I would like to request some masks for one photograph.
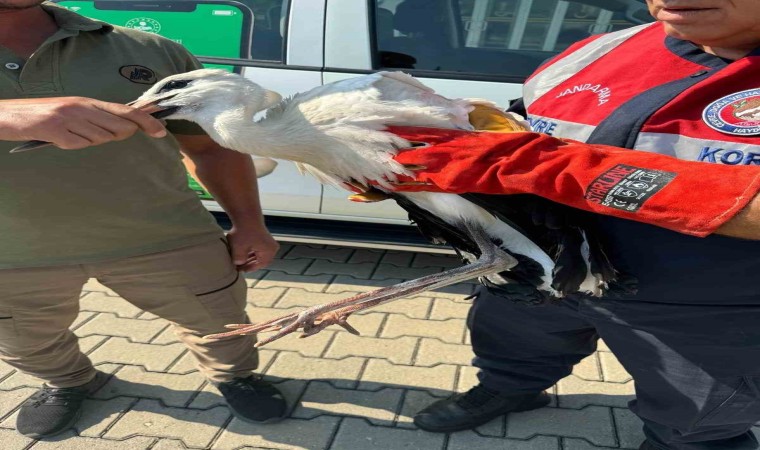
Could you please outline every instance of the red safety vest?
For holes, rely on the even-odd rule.
[[[526,82],[524,99],[533,130],[565,138],[668,154],[684,159],[725,164],[760,164],[760,57],[757,53],[730,63],[703,51],[691,43],[667,37],[661,24],[653,23],[593,38],[575,45],[543,66]]]
[[[525,84],[524,101],[533,130],[564,138],[673,155],[679,158],[721,164],[760,164],[760,48],[741,60],[730,62],[706,53],[691,43],[667,37],[661,24],[653,23],[590,38],[575,45],[540,68]],[[639,292],[629,299],[648,302],[723,305],[760,305],[760,289],[756,280],[760,272],[760,241],[749,241],[718,236],[698,238],[635,222],[598,215],[597,221],[610,256],[617,268],[639,278]]]

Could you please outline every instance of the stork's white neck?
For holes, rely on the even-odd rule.
[[[270,157],[303,162],[306,154],[312,153],[319,144],[309,140],[280,120],[265,120],[254,122],[252,113],[240,108],[231,110],[226,110],[216,114],[210,124],[200,124],[204,129],[215,141],[228,148],[241,152],[264,157]]]

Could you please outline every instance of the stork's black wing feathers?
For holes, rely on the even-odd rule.
[[[543,270],[541,265],[523,255],[513,253],[502,246],[502,250],[514,257],[518,261],[518,265],[510,271],[498,273],[500,277],[505,280],[508,284],[500,284],[494,283],[485,278],[480,278],[481,282],[494,292],[518,302],[537,304],[549,300],[549,295],[534,288],[542,282]],[[408,212],[409,218],[418,228],[424,237],[435,243],[447,243],[466,261],[462,254],[464,252],[480,257],[480,250],[470,236],[464,231],[451,225],[432,213],[418,206],[400,195],[390,194],[393,199],[404,209]]]
[[[589,269],[604,283],[612,283],[616,278],[617,274],[595,235],[589,216],[584,212],[555,203],[537,196],[529,195],[502,195],[464,194],[464,198],[487,210],[535,243],[551,257],[555,264],[552,287],[563,295],[578,291]],[[533,303],[539,303],[547,300],[549,295],[536,289],[544,275],[542,266],[526,256],[512,253],[498,243],[504,251],[517,259],[519,264],[512,270],[498,274],[506,283],[499,283],[486,279],[480,280],[491,289],[511,299]],[[418,227],[423,235],[433,242],[448,243],[460,254],[464,252],[479,256],[479,248],[465,231],[457,228],[399,195],[392,195],[398,204],[409,213],[409,217]],[[588,266],[582,250],[585,241],[588,245]]]

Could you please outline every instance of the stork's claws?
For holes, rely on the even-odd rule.
[[[229,324],[224,326],[232,331],[204,336],[208,339],[220,339],[235,336],[272,332],[277,332],[269,337],[256,343],[254,347],[260,347],[303,328],[301,339],[318,333],[333,324],[341,326],[350,333],[358,335],[358,331],[346,321],[350,313],[339,310],[319,314],[312,308],[297,313],[293,313],[258,324]]]

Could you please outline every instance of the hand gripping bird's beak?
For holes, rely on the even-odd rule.
[[[180,108],[177,106],[160,106],[159,104],[164,101],[172,98],[176,96],[175,93],[156,98],[149,98],[143,99],[141,98],[126,104],[151,115],[157,119],[161,119],[170,115]]]
[[[146,99],[138,99],[126,104],[147,113],[157,119],[161,119],[170,115],[175,112],[178,108],[177,106],[159,106],[159,103],[175,96],[177,94],[172,94],[158,98]],[[46,147],[52,145],[51,143],[43,141],[33,140],[35,141],[28,141],[10,150],[9,153],[19,153]]]

